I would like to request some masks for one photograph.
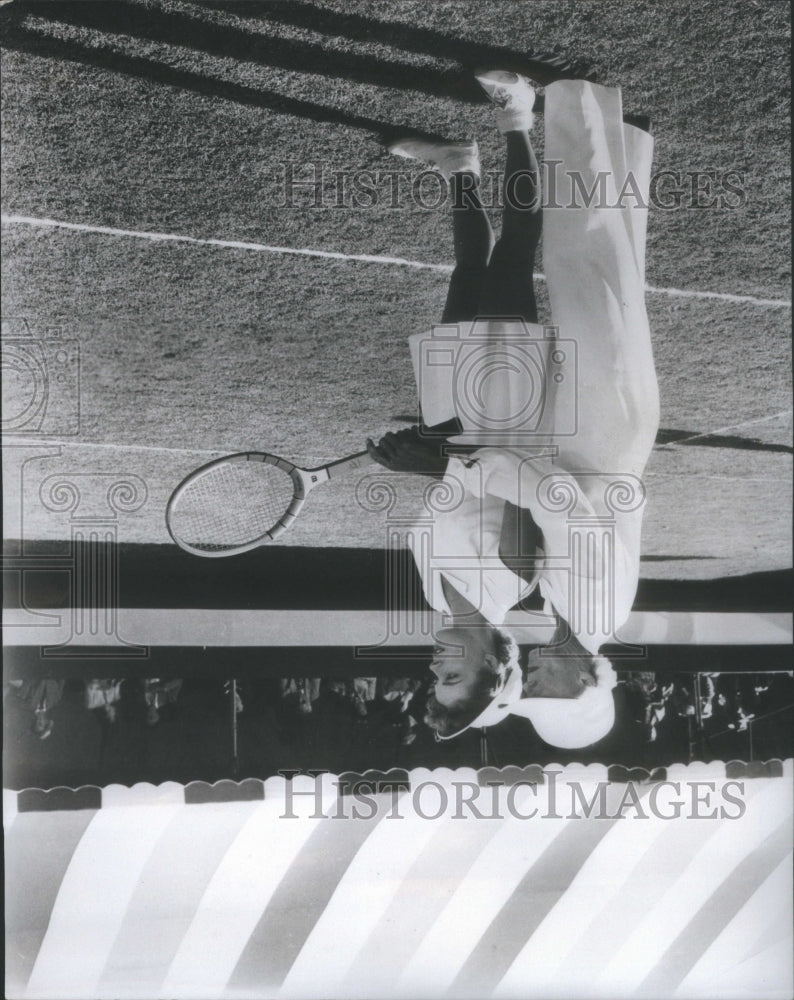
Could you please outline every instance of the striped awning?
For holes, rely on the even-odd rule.
[[[5,792],[7,995],[17,997],[540,997],[789,997],[792,989],[791,932],[792,761],[751,766],[716,764],[670,767],[665,773],[619,772],[601,765],[399,772],[358,777],[231,782]]]

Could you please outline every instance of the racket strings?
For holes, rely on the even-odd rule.
[[[190,546],[210,551],[237,547],[257,540],[273,529],[287,511],[294,497],[294,485],[290,474],[268,463],[235,462],[217,466],[204,472],[186,486],[173,505],[170,515],[171,528],[175,535]]]

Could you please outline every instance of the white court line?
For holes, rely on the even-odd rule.
[[[792,302],[787,300],[763,299],[748,295],[740,295],[699,290],[688,290],[672,288],[662,288],[646,285],[645,291],[652,294],[657,294],[683,298],[692,298],[713,299],[736,303],[746,303],[768,307],[791,308]]]
[[[339,260],[396,265],[405,267],[451,273],[453,266],[379,255],[353,254],[304,248],[294,248],[250,242],[191,237],[182,235],[121,229],[110,227],[73,223],[58,220],[9,214],[0,216],[2,223],[26,225],[42,228],[60,228],[73,231],[144,239],[154,242],[176,242],[207,246]],[[764,299],[753,296],[727,293],[646,286],[646,292],[672,297],[712,299],[775,308],[791,308],[791,300]],[[546,280],[544,275],[537,273],[533,276],[538,280]]]
[[[235,453],[231,448],[222,448],[205,449],[129,444],[110,442],[92,442],[62,439],[43,439],[7,434],[2,436],[3,443],[12,446],[34,445],[43,447],[50,446],[95,449],[111,449],[117,451],[138,451],[168,454],[180,454],[202,456],[221,456]],[[723,474],[715,475],[691,473],[646,471],[642,477],[692,478],[702,480],[739,480],[749,482],[767,482],[779,480],[778,476],[752,476]],[[687,441],[722,432],[712,431],[683,440]],[[305,460],[321,463],[327,460],[316,456]],[[253,448],[238,448],[235,452],[252,451],[258,450]],[[665,448],[682,442],[666,442]],[[754,423],[774,418],[770,417],[746,423]],[[784,414],[776,414],[775,417],[792,412],[784,410]],[[722,431],[733,428],[723,428]]]
[[[33,617],[24,610],[6,609],[2,632],[6,646],[38,646],[70,642],[74,645],[112,647],[117,636],[129,643],[157,646],[230,647],[432,646],[435,631],[442,623],[441,616],[432,612],[341,611],[280,609],[272,610],[225,609],[123,608],[116,609],[117,633],[110,637],[106,632],[86,633],[74,638],[70,624],[80,609],[38,609]],[[632,612],[617,634],[623,642],[659,645],[789,645],[794,634],[791,613],[765,612]],[[555,626],[555,618],[539,612],[510,612],[505,625],[520,643],[546,644]],[[59,623],[50,625],[41,624],[41,616],[46,614]]]
[[[688,478],[706,481],[725,481],[758,482],[763,483],[776,482],[780,482],[780,475],[775,475],[765,476],[761,477],[757,476],[746,476],[738,474],[734,475],[727,474],[715,475],[709,475],[697,473],[662,472],[644,472],[642,478],[645,479],[651,477],[676,479],[676,480]]]
[[[117,451],[130,450],[172,454],[215,455],[221,456],[233,453],[229,448],[222,448],[206,449],[128,444],[113,442],[86,442],[74,440],[48,438],[43,440],[37,437],[8,434],[3,436],[3,443],[11,443],[19,446],[44,447],[51,446],[81,448],[112,449]],[[237,452],[252,451],[257,449],[237,449]]]
[[[0,221],[7,224],[21,224],[44,228],[60,228],[74,231],[144,239],[154,242],[175,242],[235,249],[340,260],[397,265],[419,269],[435,270],[449,273],[453,270],[452,266],[413,261],[404,258],[362,254],[347,254],[339,252],[287,247],[249,242],[224,240],[209,238],[196,238],[182,235],[130,230],[84,224],[79,224],[50,219],[13,215],[1,215]]]
[[[767,416],[753,419],[732,425],[727,426],[674,441],[667,443],[673,445],[678,445],[702,438],[720,434],[745,427],[777,419],[784,416],[789,416],[792,412],[792,408]]]

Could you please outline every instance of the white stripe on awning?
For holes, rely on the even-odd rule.
[[[101,630],[76,634],[72,630],[72,613],[61,609],[37,610],[35,614],[21,610],[5,611],[3,633],[5,645],[28,646],[51,645],[68,642],[76,646],[111,646],[120,641],[151,646],[268,647],[291,646],[323,647],[342,646],[412,646],[433,645],[432,631],[442,626],[442,616],[429,612],[408,612],[319,610],[161,609],[120,608],[116,613],[117,623],[115,634]],[[759,645],[792,643],[794,617],[788,612],[633,612],[617,634],[623,642],[662,645]],[[539,612],[519,612],[508,614],[505,624],[520,643],[548,643],[555,625],[552,618]],[[41,624],[42,616],[53,616],[58,625]],[[74,621],[88,620],[89,615],[77,609]]]
[[[47,931],[38,954],[28,985],[27,997],[56,997],[95,996],[105,963],[121,926],[143,870],[164,831],[179,811],[186,807],[182,805],[142,810],[133,806],[99,811],[87,828],[72,857],[60,887]]]
[[[637,924],[632,932],[612,955],[604,971],[605,977],[625,995],[633,995],[695,913],[724,881],[726,872],[732,872],[769,834],[771,830],[791,816],[791,789],[769,787],[764,790],[741,818],[721,824],[719,830],[706,843],[701,850],[694,853],[687,868]],[[499,987],[507,985],[508,976]]]
[[[521,819],[509,814],[505,806],[505,792],[500,789],[502,829],[486,846],[473,868],[466,874],[451,900],[407,965],[397,985],[399,996],[421,996],[431,982],[440,995],[447,990],[486,930],[513,893],[518,884],[548,846],[570,822],[577,822],[566,817],[559,819],[546,818],[541,822]],[[514,804],[517,813],[528,816],[535,807],[542,816],[548,809],[548,788],[539,785],[535,793],[522,786],[515,791]]]
[[[318,960],[322,965],[322,986],[332,995],[339,995],[347,972],[365,945],[372,930],[378,923],[406,878],[417,857],[437,831],[438,824],[426,820],[409,810],[402,809],[400,820],[386,820],[378,824],[359,850],[336,889],[328,905],[307,939],[280,990],[279,997],[302,998],[316,994],[318,983]],[[361,812],[366,815],[366,806],[362,805]]]
[[[724,971],[765,956],[768,947],[784,943],[786,951],[785,966],[768,965],[761,976],[756,975],[749,983],[734,982],[737,994],[751,995],[754,984],[756,993],[765,973],[768,978],[785,980],[784,969],[791,966],[790,930],[792,926],[791,861],[788,857],[769,876],[703,955],[691,972],[683,981],[679,991],[682,996],[713,996],[713,984]]]
[[[503,981],[507,986],[530,974],[538,996],[553,996],[556,985],[563,981],[571,992],[586,995],[590,984],[599,980],[609,959],[658,901],[681,877],[690,859],[726,824],[731,825],[732,820],[720,819],[707,822],[690,821],[677,823],[653,814],[645,801],[646,819],[618,822],[595,848],[566,892],[523,948]],[[656,802],[662,815],[671,816],[676,810],[671,805],[682,797],[673,786],[663,786]],[[746,799],[753,794],[753,786],[745,789]]]
[[[322,819],[310,818],[315,806],[314,799],[296,796],[294,803],[295,819],[283,820],[284,804],[281,800],[265,800],[242,827],[205,891],[190,927],[182,941],[160,990],[160,996],[175,998],[203,996],[221,997],[243,950],[282,877]],[[322,798],[322,810],[330,809],[336,800],[334,795],[327,793]]]
[[[611,955],[630,934],[647,912],[680,876],[692,857],[726,820],[677,822],[648,814],[649,818],[638,822],[618,824],[595,850],[600,854],[604,885],[609,886],[588,923],[575,922],[567,934],[566,950],[558,963],[544,964],[544,971],[552,983],[554,975],[565,977],[575,967],[578,982],[588,984],[598,980]],[[678,796],[672,782],[657,800],[660,811],[669,816],[676,815],[671,805]],[[745,799],[751,798],[757,786],[747,782],[745,789]],[[516,966],[525,963],[529,956],[526,952],[517,957]],[[560,903],[550,916],[556,918]],[[698,771],[698,780],[707,777]]]
[[[587,967],[592,964],[579,961],[578,948],[571,949],[573,943],[581,944],[588,926],[598,921],[599,915],[618,897],[635,919],[641,917],[649,904],[633,883],[632,876],[645,855],[653,850],[658,839],[669,833],[667,821],[649,814],[644,822],[618,822],[594,849],[570,886],[529,940],[517,957],[507,977],[516,981],[530,969],[535,994],[552,996],[556,985],[560,982],[560,970],[572,995],[590,980],[590,975],[600,970]],[[689,823],[689,832],[704,838],[712,834],[717,824]],[[632,924],[624,925],[624,936]],[[666,873],[662,871],[657,874],[663,879]]]
[[[9,790],[4,788],[2,797],[3,819],[3,827],[6,832],[10,829],[18,813],[17,804],[17,795],[16,791]]]

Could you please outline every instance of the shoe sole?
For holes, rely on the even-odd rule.
[[[467,152],[474,153],[476,150],[476,144],[472,143],[442,143],[440,141],[437,145],[444,148],[457,150],[463,153]],[[415,155],[404,152],[401,148],[404,146],[404,141],[401,140],[385,146],[387,150],[395,155],[411,156]]]
[[[480,69],[474,72],[475,77],[482,86],[487,89],[488,85],[499,86],[514,86],[520,82],[520,75],[511,71],[489,70]]]
[[[500,106],[499,102],[493,100],[493,92],[500,88],[508,91],[519,90],[528,85],[535,93],[536,100],[538,85],[529,77],[510,71],[490,70],[480,69],[475,71],[474,76],[489,98],[496,106]]]

